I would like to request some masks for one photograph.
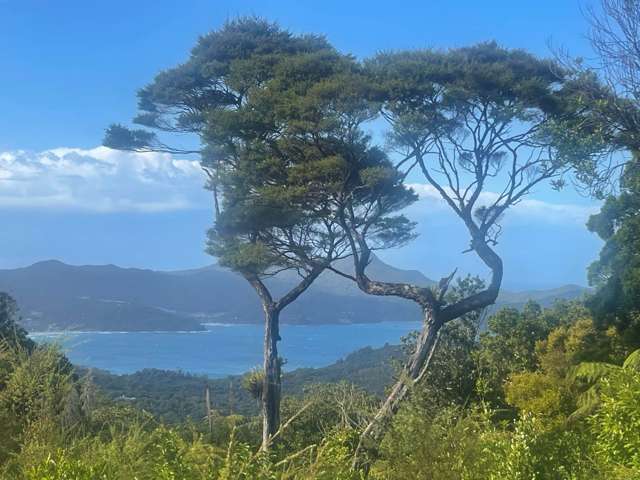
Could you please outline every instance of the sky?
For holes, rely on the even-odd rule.
[[[158,269],[181,269],[202,266],[214,261],[204,253],[205,232],[212,222],[211,197],[202,187],[203,179],[196,160],[160,154],[136,154],[113,151],[100,146],[106,127],[113,122],[126,123],[135,115],[136,91],[151,81],[156,73],[184,61],[198,37],[239,15],[261,15],[296,33],[321,33],[340,50],[364,58],[382,50],[430,47],[458,47],[492,39],[509,48],[523,48],[541,56],[549,56],[551,44],[588,59],[592,54],[585,36],[588,27],[580,11],[589,4],[575,0],[501,1],[452,0],[374,1],[286,1],[152,0],[93,2],[69,0],[0,0],[0,249],[0,268],[13,268],[52,258],[75,264],[105,264]],[[558,192],[542,187],[507,214],[498,250],[505,262],[505,288],[516,290],[553,287],[568,283],[586,284],[586,266],[596,258],[602,243],[583,226],[589,215],[598,211],[598,203],[571,190]],[[487,273],[471,253],[462,254],[469,244],[465,230],[446,208],[418,178],[415,187],[422,199],[407,212],[418,224],[419,239],[402,249],[383,253],[383,259],[399,267],[417,269],[436,280],[457,268],[459,272]]]

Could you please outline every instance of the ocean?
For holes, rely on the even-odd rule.
[[[147,368],[174,370],[206,375],[214,378],[243,373],[262,364],[263,326],[258,324],[244,325],[208,324],[205,331],[159,332],[35,332],[30,335],[37,342],[57,342],[63,351],[74,364],[102,369],[119,374],[130,373]],[[419,322],[385,322],[364,324],[286,325],[281,326],[282,340],[279,344],[279,353],[287,361],[283,368],[288,371],[303,367],[322,367],[335,362],[356,350],[367,346],[380,347],[387,343],[398,344],[402,336],[420,327]]]

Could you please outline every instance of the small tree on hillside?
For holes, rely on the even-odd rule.
[[[27,332],[18,324],[19,316],[19,311],[17,303],[12,296],[4,292],[0,292],[0,342],[12,347],[24,348],[30,351],[34,348],[35,344],[27,335]]]
[[[445,324],[470,312],[492,305],[497,298],[503,277],[503,262],[495,250],[501,232],[500,221],[507,209],[519,202],[537,186],[546,180],[556,188],[562,187],[568,174],[573,171],[585,175],[597,169],[597,159],[591,153],[601,149],[601,137],[596,133],[579,137],[572,136],[575,125],[584,122],[575,106],[579,91],[575,83],[569,80],[558,66],[518,50],[510,51],[491,43],[444,52],[414,51],[379,55],[367,63],[368,72],[377,88],[376,100],[382,105],[381,114],[391,126],[390,143],[401,155],[396,167],[406,173],[417,170],[430,188],[440,196],[467,228],[470,238],[469,252],[475,252],[490,271],[491,278],[482,290],[450,303],[446,294],[455,271],[431,289],[415,285],[374,281],[367,276],[366,269],[371,259],[368,218],[355,209],[344,216],[344,227],[349,234],[355,269],[353,278],[364,292],[375,295],[393,295],[416,302],[424,313],[424,323],[413,354],[407,363],[403,373],[375,417],[363,432],[356,457],[356,465],[362,465],[367,450],[376,448],[389,422],[414,384],[425,378],[440,330]]]

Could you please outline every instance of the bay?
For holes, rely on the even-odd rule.
[[[262,364],[263,326],[256,324],[244,325],[208,324],[205,331],[190,332],[35,332],[30,335],[37,342],[56,342],[74,364],[102,369],[119,374],[131,373],[147,368],[182,371],[197,374],[203,374],[214,378],[243,373]],[[285,371],[306,367],[322,367],[335,362],[356,350],[367,346],[380,347],[387,343],[398,344],[402,336],[420,327],[419,322],[385,322],[365,324],[281,325],[280,355],[286,360]]]

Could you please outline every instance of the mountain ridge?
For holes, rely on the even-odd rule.
[[[70,265],[58,260],[45,260],[26,267],[0,270],[0,291],[6,291],[15,297],[21,307],[23,325],[30,331],[64,330],[115,331],[202,330],[204,322],[245,323],[258,323],[262,321],[261,308],[257,297],[243,277],[215,264],[191,270],[164,271],[108,265]],[[283,311],[281,318],[284,323],[310,324],[333,323],[370,323],[401,320],[414,321],[420,319],[420,310],[415,304],[399,298],[367,296],[353,282],[327,270],[298,300]],[[531,298],[547,306],[558,298],[576,298],[588,290],[576,285],[564,285],[555,289],[518,292],[502,291],[497,306],[520,306]],[[369,267],[370,277],[384,281],[407,282],[428,286],[435,282],[416,270],[404,270],[393,267],[376,258]],[[267,281],[276,297],[290,288],[296,280],[293,271]]]

